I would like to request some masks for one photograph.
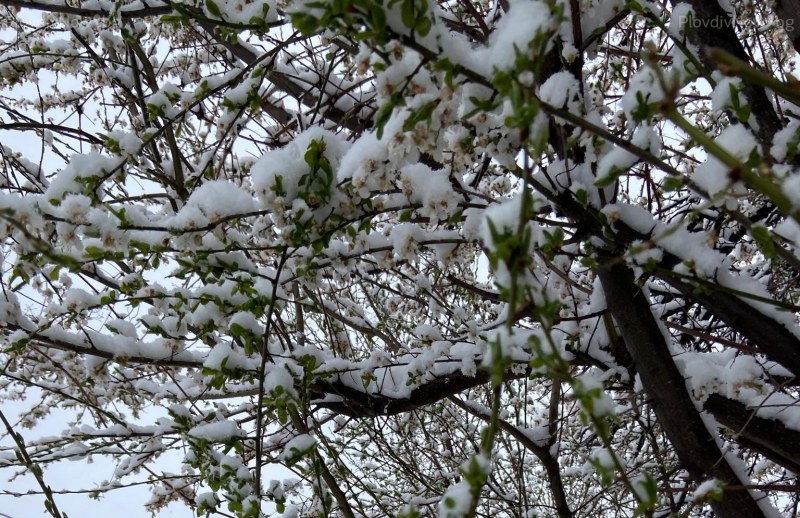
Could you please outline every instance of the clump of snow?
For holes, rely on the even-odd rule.
[[[237,23],[246,24],[250,23],[253,18],[263,19],[267,22],[272,22],[278,20],[278,15],[275,0],[269,0],[250,1],[246,0],[214,0],[223,16],[226,21]]]
[[[735,350],[729,349],[721,352],[695,353],[687,353],[681,356],[682,361],[678,363],[687,379],[694,398],[699,401],[704,401],[713,393],[745,404],[760,418],[777,420],[789,428],[800,431],[800,410],[791,396],[773,390],[770,379],[775,376],[791,376],[788,371],[770,362],[764,364],[754,357],[745,355],[738,355]]]
[[[181,98],[183,92],[179,86],[173,83],[166,83],[161,86],[161,89],[147,98],[147,105],[148,111],[151,111],[167,118],[173,118],[180,115],[180,110],[175,105]]]
[[[232,438],[244,436],[244,432],[234,421],[226,420],[208,423],[203,423],[193,427],[188,431],[188,435],[193,438],[202,439],[213,443],[226,441]]]
[[[627,119],[638,122],[644,118],[642,114],[651,112],[653,110],[645,110],[643,105],[651,105],[659,103],[665,99],[665,94],[664,89],[655,71],[649,67],[645,67],[637,71],[631,79],[629,88],[622,97],[621,102],[622,107]],[[667,82],[676,80],[677,75],[670,75],[670,71],[662,71],[666,76]]]
[[[259,366],[259,360],[254,358],[248,358],[239,348],[234,348],[232,343],[227,342],[223,342],[215,345],[211,350],[203,363],[203,367],[209,369],[216,371],[235,370],[250,370],[255,371]]]
[[[296,392],[294,388],[294,379],[287,369],[285,364],[278,364],[274,365],[266,365],[266,373],[263,385],[265,393],[272,393],[281,390],[296,396]]]
[[[509,11],[501,18],[491,36],[487,47],[477,51],[474,56],[476,66],[485,74],[491,76],[493,70],[510,70],[514,68],[515,61],[518,53],[529,54],[529,45],[538,33],[543,33],[555,29],[555,25],[550,8],[545,2],[538,0],[518,0],[511,3]]]
[[[783,161],[787,159],[791,148],[797,151],[798,142],[800,141],[800,123],[792,122],[784,128],[777,132],[773,139],[773,144],[769,153],[778,161]]]
[[[732,182],[729,168],[715,156],[709,155],[708,159],[695,170],[693,180],[712,197],[729,188]],[[726,128],[714,141],[735,158],[744,163],[748,161],[750,155],[758,145],[757,141],[750,131],[741,124],[736,124]],[[741,184],[737,183],[740,188]]]
[[[716,479],[710,479],[701,483],[692,494],[692,502],[698,504],[712,500],[722,496],[723,487],[723,483]]]
[[[339,181],[350,179],[359,192],[365,196],[372,190],[380,189],[380,182],[374,177],[378,176],[377,170],[382,163],[388,159],[388,152],[385,145],[381,145],[375,134],[371,132],[363,135],[348,149],[341,159],[336,176]]]
[[[562,108],[566,107],[571,113],[580,113],[582,110],[580,99],[580,86],[577,80],[573,74],[567,71],[561,71],[549,77],[541,86],[539,90],[539,98],[544,102],[552,105],[558,108]]]
[[[138,155],[142,147],[143,143],[141,139],[135,133],[120,131],[112,131],[107,134],[109,138],[115,142],[119,148],[119,153],[125,157],[132,157]]]
[[[413,330],[413,334],[419,338],[426,341],[430,341],[443,340],[442,332],[437,328],[428,324],[420,324]]]
[[[711,99],[712,101],[712,109],[716,111],[722,111],[734,105],[733,92],[739,97],[739,91],[741,88],[741,81],[739,78],[723,77],[717,84],[712,93]],[[746,103],[746,100],[739,98],[737,101]]]
[[[252,313],[248,312],[237,312],[230,318],[230,327],[237,325],[249,331],[256,336],[262,336],[265,330]]]
[[[106,176],[112,171],[119,167],[123,159],[107,157],[93,152],[91,153],[74,155],[66,166],[57,175],[52,181],[44,194],[45,199],[57,204],[67,193],[82,194],[87,194],[85,184],[87,180]]]
[[[674,6],[672,9],[668,31],[671,36],[681,41],[685,37],[690,18],[694,16],[694,11],[690,4],[682,2]]]
[[[614,401],[606,393],[603,386],[603,379],[610,373],[603,373],[593,370],[591,370],[579,376],[575,377],[572,387],[573,391],[580,397],[581,406],[583,410],[587,414],[597,418],[603,418],[616,415],[615,406]]]
[[[783,193],[788,197],[795,209],[800,209],[800,175],[796,174],[792,174],[787,176],[783,181],[782,186]]]
[[[589,458],[593,465],[597,467],[598,469],[611,471],[616,469],[618,463],[624,470],[626,466],[625,461],[613,451],[604,447],[598,447],[593,450],[589,457]]]
[[[402,223],[393,228],[391,234],[392,247],[395,255],[398,260],[414,260],[417,256],[417,242],[423,238],[423,232],[418,225],[407,223]]]
[[[483,222],[481,230],[481,237],[486,246],[492,246],[494,239],[491,231],[492,227],[500,234],[516,232],[520,224],[523,209],[522,205],[524,197],[520,194],[511,199],[498,204],[493,205],[486,209],[483,214]]]
[[[195,504],[199,507],[204,506],[209,509],[214,509],[218,503],[215,493],[211,492],[204,492],[196,494],[198,495],[195,498]]]
[[[602,179],[613,173],[623,172],[630,168],[638,161],[638,157],[632,153],[618,146],[614,146],[611,151],[602,157],[597,168],[597,178]],[[652,126],[647,125],[643,125],[636,130],[630,141],[633,145],[652,154],[657,155],[660,149],[660,141],[657,134]]]
[[[281,460],[290,463],[296,462],[301,457],[308,452],[314,449],[317,441],[314,437],[308,434],[302,434],[292,438],[285,446],[280,456]]]
[[[135,325],[129,321],[121,319],[113,319],[106,322],[106,327],[112,331],[118,334],[132,338],[137,338],[138,334]]]
[[[253,199],[249,193],[231,182],[220,180],[206,182],[193,192],[182,209],[174,217],[167,220],[166,225],[177,228],[187,228],[198,227],[213,223],[225,218],[241,214],[246,214],[254,210],[254,204]]]
[[[606,22],[611,19],[625,8],[625,0],[604,0],[596,2],[581,2],[581,14],[580,18],[581,22],[582,33],[585,37],[591,34],[596,30],[603,28]],[[572,38],[572,32],[570,23],[570,30],[566,31],[566,35],[571,42]],[[570,8],[571,2],[565,2],[562,5]],[[566,19],[571,20],[571,14],[566,14]],[[640,2],[645,9],[647,4]]]
[[[421,204],[423,206],[417,211],[422,215],[434,220],[447,219],[458,208],[458,201],[447,174],[443,171],[434,171],[426,165],[420,163],[407,166],[401,170],[400,180],[403,191],[411,203]]]
[[[253,186],[257,195],[267,203],[273,203],[280,195],[287,201],[293,200],[298,196],[301,178],[310,172],[309,167],[305,160],[305,155],[312,141],[323,141],[325,145],[324,156],[330,163],[333,170],[337,171],[341,159],[348,147],[347,142],[340,136],[318,126],[313,126],[298,135],[285,147],[268,152],[252,165],[251,172]]]
[[[439,518],[460,518],[466,516],[471,506],[472,498],[471,489],[469,483],[462,481],[450,486],[443,495],[439,505]]]
[[[88,196],[77,194],[66,194],[61,204],[57,207],[53,207],[50,212],[55,215],[61,215],[70,222],[77,225],[86,224],[88,215],[92,208],[92,200]]]

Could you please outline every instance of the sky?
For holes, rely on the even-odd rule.
[[[55,496],[56,504],[62,512],[71,518],[97,517],[148,518],[152,515],[144,510],[144,504],[149,498],[149,493],[145,485],[111,491],[98,500],[94,500],[87,494],[60,494]],[[92,489],[101,480],[111,478],[115,467],[111,460],[100,458],[93,459],[91,463],[86,458],[76,461],[63,461],[45,468],[44,481],[55,491],[59,489]],[[45,510],[42,495],[27,495],[21,498],[0,493],[0,512],[14,518],[34,518],[50,516]],[[40,437],[58,435],[69,425],[70,413],[66,411],[56,411],[32,429],[16,428],[27,442]],[[24,493],[29,490],[39,490],[34,477],[28,473],[10,482],[5,481],[14,474],[9,468],[0,468],[0,488],[5,491]],[[192,510],[184,505],[172,504],[157,514],[157,518],[196,518]],[[30,406],[23,402],[4,402],[2,410],[9,420],[16,418]],[[14,443],[6,433],[1,433],[0,446],[7,447]],[[173,471],[178,471],[177,461],[172,458],[174,466]]]

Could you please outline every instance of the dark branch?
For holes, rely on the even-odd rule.
[[[697,484],[709,478],[715,478],[727,485],[737,486],[742,483],[723,455],[695,407],[686,387],[685,381],[675,364],[661,328],[651,311],[647,296],[636,284],[633,272],[617,258],[613,258],[598,268],[598,273],[606,298],[607,305],[618,325],[655,414],[682,464]],[[714,504],[715,511],[723,518],[735,517],[750,518],[764,515],[757,503],[747,491],[733,491],[725,489],[722,500]]]

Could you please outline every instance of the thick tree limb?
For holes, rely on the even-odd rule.
[[[642,290],[636,285],[633,273],[623,262],[615,258],[598,267],[598,275],[605,293],[607,305],[619,327],[654,411],[682,464],[697,483],[714,477],[727,485],[739,486],[743,483],[725,459],[694,405],[687,391],[684,379],[674,362],[663,333],[651,311],[648,299]],[[723,499],[713,505],[715,510],[722,518],[751,518],[764,515],[750,492],[725,489]]]
[[[371,394],[349,386],[338,380],[328,381],[317,381],[311,388],[312,392],[328,400],[319,401],[317,405],[341,414],[356,418],[394,415],[410,411],[435,402],[468,389],[487,383],[489,379],[488,372],[481,370],[473,375],[465,375],[459,370],[451,374],[439,377],[416,388],[408,398],[395,398],[376,393]],[[340,401],[330,401],[329,395],[340,397]],[[524,377],[526,373],[515,377]]]
[[[718,422],[733,432],[740,443],[744,446],[754,450],[778,464],[795,473],[800,475],[800,432],[786,427],[782,422],[775,420],[762,418],[755,415],[755,410],[747,408],[743,403],[715,394],[711,394],[704,404],[704,408],[715,417]]]
[[[775,12],[782,22],[781,25],[786,32],[795,49],[800,53],[800,0],[775,0]]]
[[[684,1],[690,5],[694,12],[694,22],[690,27],[689,37],[701,50],[700,59],[710,69],[714,69],[715,65],[710,59],[706,52],[708,48],[718,47],[723,48],[737,57],[749,63],[750,59],[734,29],[733,21],[726,11],[722,8],[717,0],[672,0],[673,6]],[[758,123],[757,135],[762,144],[767,145],[771,144],[773,135],[782,128],[782,124],[771,101],[762,87],[748,82],[744,82],[743,94],[752,108],[752,112]]]
[[[682,293],[688,298],[700,304],[738,333],[746,337],[762,353],[791,371],[796,375],[800,375],[800,340],[782,324],[764,314],[735,295],[720,291],[710,291],[696,288],[663,270],[658,273],[658,277]]]

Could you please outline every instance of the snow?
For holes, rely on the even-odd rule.
[[[800,175],[794,174],[786,177],[782,184],[782,191],[790,200],[794,209],[796,210],[800,210]]]
[[[631,167],[639,160],[637,156],[626,150],[618,146],[614,146],[611,151],[604,155],[600,161],[597,168],[597,176],[598,180],[603,179],[614,172],[618,173],[627,171]],[[648,125],[642,125],[634,132],[633,137],[629,140],[631,144],[641,149],[657,156],[658,154],[660,141],[653,127]]]
[[[471,505],[472,499],[472,495],[470,486],[468,482],[462,481],[450,486],[445,492],[439,504],[439,512],[438,516],[441,518],[461,518],[467,515]]]
[[[436,220],[446,220],[458,207],[458,202],[447,174],[443,171],[433,171],[428,166],[421,164],[415,164],[404,167],[401,171],[400,180],[403,192],[408,198],[411,203],[423,205],[418,211],[421,215]]]
[[[520,224],[520,219],[523,214],[522,207],[524,197],[520,194],[513,198],[491,206],[483,212],[483,224],[481,230],[482,239],[486,246],[491,246],[494,241],[491,230],[492,225],[499,234],[510,233],[516,233]]]
[[[580,93],[579,84],[573,73],[566,71],[562,71],[556,73],[549,77],[539,89],[539,98],[544,102],[552,105],[557,108],[566,108],[573,114],[582,112],[582,107],[580,99]]]
[[[193,438],[202,439],[212,443],[224,442],[232,438],[241,437],[244,433],[234,421],[228,420],[198,424],[188,431],[188,435]]]
[[[699,484],[692,494],[691,500],[695,503],[702,503],[721,496],[723,487],[723,483],[718,480],[714,479],[709,479]]]
[[[254,202],[250,194],[245,190],[228,181],[215,180],[206,182],[193,192],[182,209],[173,217],[165,220],[165,226],[181,229],[198,227],[217,222],[225,218],[242,214],[246,214],[254,210]]]
[[[614,451],[604,447],[598,447],[593,450],[589,456],[593,464],[602,470],[615,471],[617,470],[615,459],[624,470],[627,464]]]
[[[771,384],[775,376],[790,377],[790,372],[776,365],[747,355],[738,355],[736,350],[728,349],[721,352],[695,353],[684,353],[679,363],[686,378],[695,400],[703,402],[713,393],[742,403],[758,417],[777,420],[789,428],[800,431],[800,410],[791,396],[775,391]]]
[[[378,166],[389,157],[384,146],[380,145],[376,135],[370,131],[358,139],[343,155],[337,171],[337,179],[341,181],[351,179],[353,184],[358,188],[361,193],[366,194],[371,190],[379,187],[374,177]]]
[[[119,146],[120,154],[124,157],[133,157],[139,154],[143,144],[142,139],[134,133],[116,130],[108,133],[107,136]]]
[[[585,38],[596,30],[603,28],[610,19],[625,8],[625,0],[605,0],[597,2],[592,2],[582,8],[581,24],[582,32]],[[569,39],[571,41],[572,31],[568,31]],[[564,2],[564,5],[570,6],[570,2]],[[647,2],[639,2],[643,5],[647,5]]]
[[[78,225],[87,223],[87,217],[91,209],[92,203],[91,199],[87,196],[79,194],[66,194],[59,207],[54,207],[50,213],[61,214],[70,222]]]
[[[112,319],[105,324],[108,329],[118,334],[128,337],[133,338],[137,338],[138,336],[137,330],[135,325],[129,321],[121,319]]]
[[[800,137],[800,123],[792,122],[775,134],[770,152],[775,159],[780,162],[785,161],[788,157],[790,148],[793,148],[796,153],[798,141]]]
[[[475,50],[473,65],[475,69],[480,71],[488,77],[493,75],[494,70],[508,71],[514,68],[516,58],[518,53],[525,54],[529,52],[529,45],[538,33],[545,33],[555,28],[550,8],[545,2],[538,0],[517,0],[510,3],[510,9],[497,24],[491,36],[487,47]]]
[[[670,18],[670,22],[668,30],[670,35],[680,41],[684,40],[689,29],[688,24],[689,18],[694,15],[694,11],[690,4],[685,2],[674,4]]]
[[[265,331],[265,328],[258,321],[252,313],[248,312],[236,312],[230,319],[230,327],[237,325],[247,330],[257,337],[263,335]]]
[[[209,369],[216,371],[226,371],[241,370],[254,372],[259,368],[260,360],[255,357],[248,357],[239,349],[234,347],[233,343],[226,341],[215,345],[211,350],[203,363],[203,367]]]
[[[742,98],[739,93],[742,87],[741,80],[737,78],[725,77],[718,81],[716,86],[713,91],[711,96],[712,104],[712,109],[716,111],[721,111],[729,108],[734,105],[734,100],[732,96],[732,91],[736,92],[738,99],[736,100],[744,105],[747,99]]]
[[[729,188],[732,184],[729,167],[724,164],[715,156],[709,155],[706,161],[697,168],[692,178],[696,184],[707,192],[712,198]],[[757,149],[758,144],[755,138],[746,127],[740,124],[734,124],[725,129],[715,140],[716,144],[720,146],[731,155],[743,163],[747,162],[752,151]],[[737,182],[734,186],[737,192],[742,189],[742,185]]]
[[[74,155],[70,160],[67,166],[62,169],[52,181],[44,194],[44,198],[55,205],[59,203],[67,193],[80,194],[91,194],[86,191],[85,182],[91,179],[98,179],[107,175],[122,165],[122,159],[107,157],[93,152],[91,153]]]
[[[621,105],[627,119],[632,121],[639,122],[641,115],[636,113],[640,105],[657,104],[665,99],[665,93],[655,71],[648,67],[643,67],[637,71],[631,79],[629,88],[623,95],[621,101]]]
[[[590,370],[580,375],[575,377],[572,385],[572,389],[580,398],[582,409],[587,414],[600,419],[616,415],[615,404],[605,391],[603,384],[603,380],[611,374],[611,371],[604,373],[594,370]]]
[[[416,259],[418,252],[416,243],[423,239],[424,234],[417,224],[405,223],[401,223],[392,229],[390,238],[391,238],[393,252],[398,260],[412,260]]]
[[[300,189],[300,180],[304,175],[309,173],[309,166],[305,160],[305,154],[312,141],[321,141],[325,143],[324,155],[330,163],[335,172],[339,166],[339,162],[349,146],[342,137],[318,126],[313,126],[298,135],[286,146],[269,152],[256,161],[251,170],[253,186],[257,195],[268,205],[276,201],[279,196],[289,202],[293,201],[297,196]],[[282,194],[277,191],[283,190]]]
[[[263,19],[267,22],[273,22],[278,19],[278,15],[275,0],[269,0],[248,1],[244,0],[214,0],[223,16],[221,17],[228,21],[236,23],[247,24],[251,23],[252,18],[256,18]]]
[[[57,286],[42,312],[28,307],[39,295],[27,285],[0,298],[0,317],[12,342],[34,336],[65,374],[91,377],[95,385],[84,387],[101,405],[182,401],[181,410],[151,430],[177,433],[193,422],[189,437],[222,442],[243,433],[234,421],[199,422],[235,416],[251,432],[258,382],[263,381],[267,399],[305,400],[306,380],[313,384],[312,409],[322,400],[330,402],[347,396],[317,393],[313,380],[325,380],[385,400],[408,398],[417,388],[511,360],[513,374],[525,377],[537,351],[569,359],[568,346],[597,359],[609,374],[583,367],[566,396],[583,395],[585,410],[603,418],[618,410],[603,388],[609,376],[619,373],[607,349],[611,329],[597,316],[607,305],[591,267],[578,266],[577,259],[591,255],[599,236],[576,235],[553,260],[557,273],[534,253],[548,232],[571,216],[533,194],[534,208],[544,209],[535,223],[522,208],[521,181],[502,169],[521,165],[523,144],[503,123],[516,109],[498,95],[499,107],[459,120],[480,101],[496,95],[457,69],[452,86],[417,50],[392,41],[374,54],[364,41],[359,57],[387,67],[375,77],[366,74],[362,100],[378,96],[377,107],[399,92],[404,96],[379,139],[375,129],[334,133],[319,111],[277,91],[269,76],[279,70],[303,84],[328,76],[319,104],[359,107],[347,116],[370,115],[377,102],[356,103],[356,93],[335,101],[331,94],[356,82],[340,77],[348,61],[314,59],[298,45],[291,45],[250,68],[208,62],[196,66],[207,79],[200,88],[174,52],[169,62],[158,63],[159,81],[174,80],[146,99],[151,109],[172,117],[212,87],[225,113],[205,113],[216,125],[189,114],[178,143],[190,163],[186,198],[172,192],[173,157],[156,131],[140,132],[141,121],[122,116],[107,136],[119,145],[118,156],[61,154],[66,164],[60,172],[26,161],[31,196],[0,196],[0,207],[26,220],[33,236],[61,239],[70,246],[55,251],[82,259],[90,246],[123,254],[119,260],[89,263],[83,273],[40,269],[37,262],[3,258],[6,273],[19,264],[36,274],[36,289]],[[486,47],[455,35],[440,19],[419,43],[435,52],[445,49],[486,79],[503,69],[548,103],[604,125],[657,156],[662,136],[646,122],[632,123],[640,94],[650,102],[660,99],[660,86],[651,71],[640,71],[622,100],[608,103],[610,112],[585,112],[576,78],[566,72],[555,73],[542,84],[531,69],[517,69],[517,53],[534,56],[528,44],[538,34],[562,34],[561,54],[569,61],[577,56],[568,17],[555,20],[552,1],[515,0],[509,13],[489,11],[484,18],[492,30]],[[712,208],[653,190],[651,201],[620,184],[618,202],[603,209],[612,230],[622,222],[644,234],[624,258],[632,266],[674,254],[680,261],[677,271],[768,298],[766,279],[752,280],[743,254],[731,259],[713,248],[712,235],[689,231],[680,216],[696,210],[704,217]],[[699,400],[715,392],[743,401],[758,416],[800,427],[790,394],[775,393],[773,380],[781,370],[760,358],[728,353],[683,354],[692,394]],[[510,274],[505,263],[490,275],[479,244],[490,253],[500,249],[488,227],[490,220],[502,235],[529,230],[533,247],[520,253],[533,265],[521,281],[523,288],[533,287],[531,300],[563,301],[555,331],[506,329],[511,307],[496,300]],[[636,155],[575,132],[588,153],[583,164],[552,156],[533,158],[535,177],[559,193],[587,191],[591,206],[600,207],[592,166],[599,177],[635,166]],[[540,384],[524,379],[526,395],[504,385],[502,416],[541,446],[550,440]],[[334,173],[333,197],[322,207],[302,194],[307,173],[306,153],[311,141],[322,141]],[[315,437],[266,423],[274,460],[287,462],[315,444]],[[237,108],[259,95],[279,102],[294,117],[283,129],[267,117],[237,125]],[[345,222],[320,249],[306,242],[284,247],[296,214],[302,212],[324,231]],[[269,21],[281,15],[272,1],[218,0],[223,19],[247,23],[269,5]],[[473,500],[467,482],[456,483],[446,469],[436,483],[449,488],[440,506],[444,515],[461,511]],[[620,0],[582,2],[585,38],[625,6]],[[250,352],[252,336],[264,338],[266,317],[261,296],[275,304],[275,332],[262,343],[269,357],[262,380],[257,379],[263,356]],[[693,174],[718,194],[726,194],[733,177],[710,159]],[[733,126],[718,139],[732,154],[756,149],[747,128]],[[119,301],[96,308],[106,291],[95,294],[89,274],[122,287]],[[284,288],[300,284],[307,324],[301,345],[291,296]],[[88,25],[75,30],[92,36],[105,53],[125,44],[114,31],[93,32]],[[793,152],[796,126],[777,135],[771,151],[781,161]],[[775,168],[776,177],[797,205],[800,182],[790,167]],[[756,311],[796,329],[796,315],[748,301]],[[241,459],[221,454],[213,459],[245,481],[251,473]],[[25,235],[2,221],[16,254],[35,250]],[[721,79],[710,103],[718,110],[730,105],[730,80]],[[410,113],[435,100],[436,110],[432,118],[405,129]],[[571,432],[550,448],[555,456],[560,446],[574,459],[589,452],[572,447]],[[257,35],[241,34],[242,47],[266,58],[272,47],[256,47]],[[137,230],[122,229],[109,209],[122,207]],[[161,163],[140,149],[147,138],[166,152]],[[237,140],[231,148],[208,146],[217,130]],[[800,225],[786,220],[776,229],[800,240]],[[325,434],[351,424],[350,420],[320,420]],[[58,394],[66,377],[42,378],[42,386]],[[689,11],[685,4],[674,7],[670,31],[681,37],[676,19]],[[611,451],[593,453],[600,466],[614,465]],[[285,494],[298,500],[311,492],[288,484]],[[453,273],[476,288],[473,295],[449,279]],[[142,368],[129,360],[134,357],[147,363],[163,361],[165,368]],[[216,506],[224,500],[208,492],[196,501]],[[105,431],[132,438],[135,428],[121,426]],[[82,455],[85,447],[77,443],[56,453]],[[450,4],[429,5],[429,15],[442,16]],[[461,429],[476,436],[482,422],[475,419]],[[379,421],[415,425],[413,415]],[[158,442],[142,443],[136,453],[158,450]],[[394,28],[401,2],[392,2],[390,17]],[[60,145],[57,131],[46,149],[49,154]],[[313,378],[305,380],[304,361],[313,363]],[[489,167],[474,187],[483,156]],[[199,62],[217,55],[197,47]],[[442,166],[419,164],[423,152]],[[129,159],[112,179],[105,179],[123,158]],[[490,343],[499,343],[500,357],[487,354]],[[129,73],[107,76],[132,85]],[[220,180],[208,180],[201,171],[218,171]],[[725,120],[699,109],[711,124]],[[93,316],[71,321],[69,310]],[[141,254],[126,244],[150,244]],[[675,149],[665,149],[664,160],[673,161]],[[156,256],[168,265],[150,268]],[[118,472],[140,467],[136,459]],[[91,193],[85,184],[103,180]],[[630,120],[613,114],[621,106]],[[37,180],[47,193],[36,197]],[[289,35],[289,23],[274,33]],[[465,222],[453,219],[463,207]],[[304,100],[320,94],[310,87]],[[22,60],[8,54],[10,66]],[[494,461],[507,462],[502,450]],[[43,361],[26,368],[45,369]],[[409,493],[402,503],[421,497]],[[318,43],[336,34],[328,30]]]
[[[291,463],[296,460],[301,456],[315,448],[317,442],[316,438],[308,434],[301,434],[294,437],[286,443],[280,457],[283,460]]]

